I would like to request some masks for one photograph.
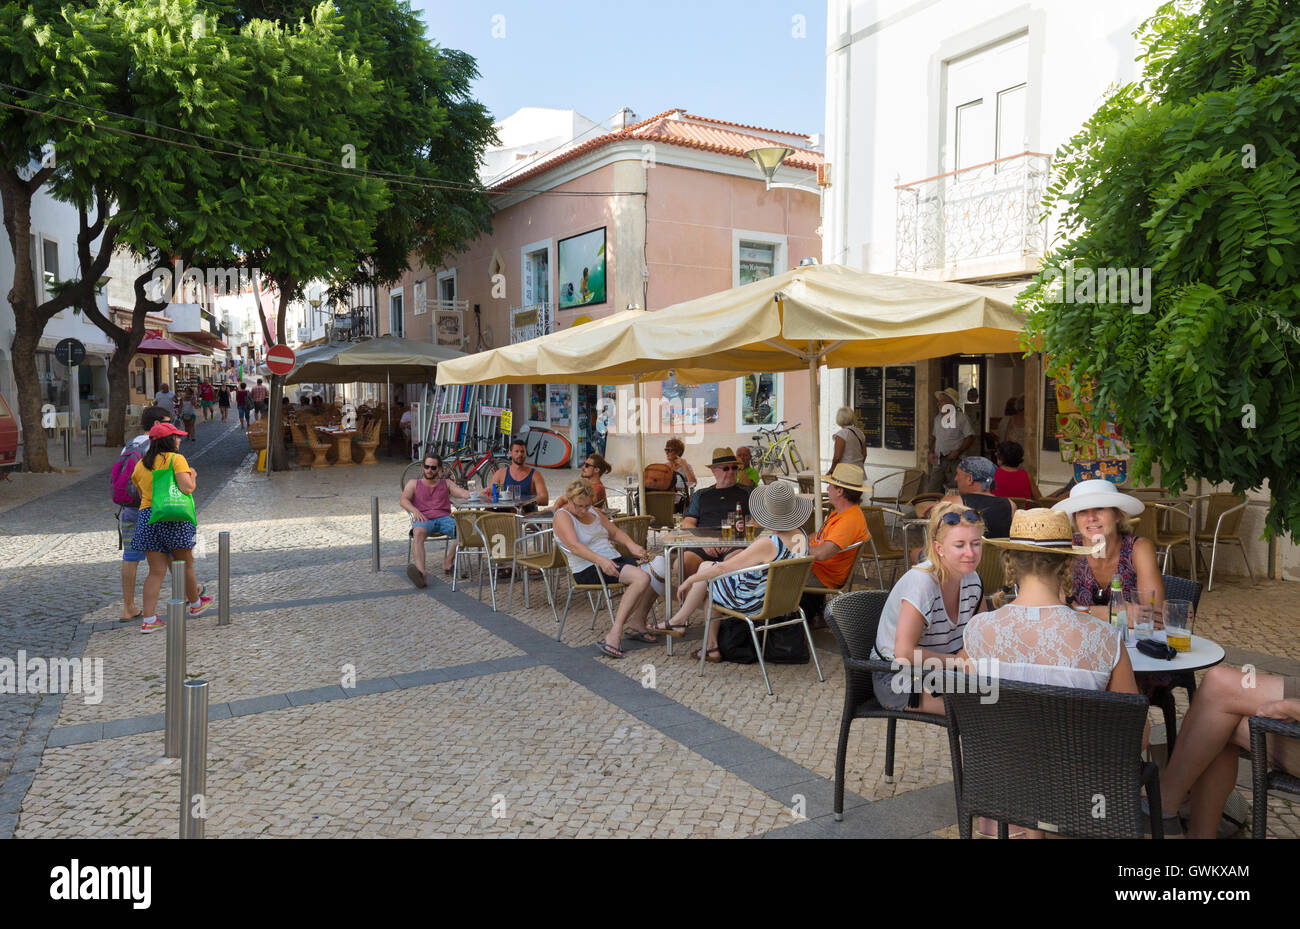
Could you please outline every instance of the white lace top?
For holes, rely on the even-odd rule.
[[[1113,669],[1119,663],[1123,648],[1118,635],[1107,623],[1066,606],[1024,607],[1009,604],[996,611],[977,614],[966,625],[964,638],[965,650],[972,660],[998,660],[996,676],[1003,679],[1099,691],[1107,689]]]

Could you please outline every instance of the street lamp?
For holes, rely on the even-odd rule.
[[[788,189],[817,194],[819,199],[819,217],[824,215],[823,187],[781,182],[773,182],[773,178],[777,170],[788,157],[797,151],[787,146],[768,146],[749,150],[744,153],[753,161],[765,178],[766,190],[779,189]]]

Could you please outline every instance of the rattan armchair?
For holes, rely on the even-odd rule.
[[[767,632],[772,629],[798,624],[802,624],[812,658],[820,681],[825,682],[807,621],[799,602],[814,559],[809,556],[801,558],[789,558],[754,567],[741,568],[708,579],[709,593],[706,608],[704,638],[707,644],[709,627],[715,611],[722,617],[740,619],[748,625],[769,696],[773,693],[764,658],[764,649]],[[745,572],[767,572],[764,599],[757,613],[746,614],[723,607],[714,602],[718,582],[723,578]],[[699,675],[703,674],[708,649],[701,647]],[[758,640],[757,631],[761,627],[764,632],[763,643]],[[783,618],[796,613],[799,617],[791,620]]]
[[[999,820],[999,838],[1006,838],[1009,824],[1080,838],[1142,838],[1145,833],[1139,795],[1145,790],[1150,810],[1161,810],[1158,771],[1154,764],[1140,760],[1148,702],[1140,695],[1077,689],[999,680],[996,700],[991,700],[965,675],[950,674],[943,692],[961,838],[971,838],[973,817],[984,816]],[[1150,816],[1152,838],[1163,838],[1163,822],[1159,814]]]
[[[615,527],[626,534],[637,544],[644,548],[648,545],[649,530],[653,521],[653,516],[625,516],[613,518],[611,521]],[[632,553],[615,541],[615,546],[622,555],[630,557]]]
[[[1300,778],[1278,768],[1270,770],[1267,749],[1267,737],[1300,739],[1300,723],[1261,717],[1250,717],[1248,723],[1250,736],[1253,792],[1252,827],[1252,839],[1263,839],[1267,837],[1267,800],[1269,791],[1281,791],[1300,796]]]
[[[827,623],[837,640],[842,654],[846,678],[845,701],[842,713],[836,760],[834,806],[835,820],[842,821],[846,758],[851,725],[854,720],[880,718],[887,719],[886,745],[884,774],[886,783],[893,783],[896,724],[901,719],[942,726],[948,725],[945,716],[914,711],[889,709],[878,702],[873,685],[873,672],[894,672],[891,662],[871,657],[882,612],[888,597],[888,591],[867,590],[850,593],[835,599],[826,612]]]
[[[650,526],[654,528],[666,528],[670,529],[675,526],[674,511],[675,504],[678,496],[676,491],[646,491],[645,495],[646,505],[646,512],[652,519]]]
[[[849,546],[840,553],[850,551],[854,553],[852,567],[842,587],[838,588],[823,587],[815,574],[810,571],[808,580],[803,588],[802,593],[822,595],[828,598],[851,592],[855,585],[856,576],[863,564],[864,556],[871,551],[871,540],[867,539]]]

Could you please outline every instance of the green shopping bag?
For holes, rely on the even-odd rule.
[[[152,470],[151,475],[152,497],[150,518],[148,524],[163,522],[188,522],[197,526],[195,509],[192,496],[180,490],[175,480],[174,463],[175,458],[173,454],[168,468]]]

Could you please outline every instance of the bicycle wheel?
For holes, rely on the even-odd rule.
[[[800,455],[795,442],[791,441],[788,446],[788,450],[791,463],[793,465],[795,473],[797,474],[805,470],[804,462]]]
[[[783,476],[788,476],[790,472],[786,454],[784,452],[784,448],[780,448],[774,460],[774,465],[779,467]]]
[[[423,473],[422,468],[422,460],[407,465],[401,475],[400,484],[403,491],[407,483],[411,480],[421,477]]]

